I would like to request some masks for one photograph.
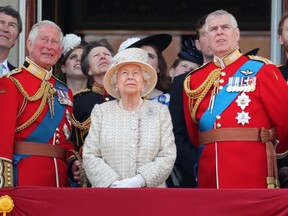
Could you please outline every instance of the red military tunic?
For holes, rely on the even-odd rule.
[[[191,140],[193,144],[199,147],[199,138],[200,128],[204,128],[202,130],[215,130],[222,128],[265,128],[269,129],[275,126],[277,137],[279,143],[276,148],[276,152],[287,156],[288,142],[288,88],[279,70],[274,64],[264,63],[259,70],[254,81],[256,85],[255,89],[243,93],[238,89],[238,94],[224,110],[224,111],[211,120],[214,122],[212,128],[205,129],[205,125],[206,121],[200,121],[209,106],[209,102],[214,105],[209,108],[219,106],[227,99],[230,92],[223,92],[227,95],[223,99],[211,101],[211,92],[214,87],[213,84],[204,98],[196,97],[194,98],[188,95],[189,90],[194,90],[204,83],[212,70],[217,69],[221,70],[219,78],[217,82],[219,91],[218,94],[222,91],[226,91],[224,87],[230,80],[232,87],[235,86],[236,78],[232,78],[237,70],[249,60],[249,57],[242,55],[239,50],[236,50],[225,58],[222,63],[222,68],[219,63],[212,62],[191,73],[185,81],[184,104],[185,119]],[[267,188],[266,180],[267,174],[267,160],[265,146],[261,141],[219,141],[203,145],[203,150],[200,156],[198,166],[198,187],[205,188]],[[197,105],[197,100],[201,100],[195,114],[196,124],[192,119],[191,111],[193,106]],[[249,68],[241,69],[248,74],[256,73]],[[247,102],[241,105],[241,99]],[[251,81],[248,86],[252,86]]]
[[[13,160],[13,168],[14,186],[69,186],[68,181],[67,160],[54,157],[44,156],[40,156],[32,154],[15,154],[14,150],[16,142],[36,142],[40,145],[54,145],[63,147],[66,151],[66,158],[70,161],[74,147],[72,143],[68,141],[71,129],[70,115],[72,112],[72,92],[62,83],[51,76],[52,70],[49,72],[39,67],[27,58],[26,59],[24,65],[17,71],[6,77],[0,78],[0,99],[1,103],[0,110],[0,147],[0,156],[4,161],[8,162]],[[12,170],[7,168],[1,175],[5,180],[1,182],[1,187],[12,186],[10,181]],[[49,86],[47,89],[51,97],[44,99],[48,94],[44,87],[47,82]],[[49,109],[49,98],[51,100]]]

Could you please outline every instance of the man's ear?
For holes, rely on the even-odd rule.
[[[282,35],[278,35],[278,40],[280,44],[281,45],[285,44],[284,43]]]

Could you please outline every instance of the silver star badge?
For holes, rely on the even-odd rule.
[[[243,127],[246,123],[248,124],[250,119],[252,118],[250,117],[248,112],[246,112],[242,111],[241,113],[237,113],[237,117],[235,118],[239,121],[236,123],[241,124],[242,124]]]
[[[243,91],[242,94],[239,96],[238,97],[236,101],[238,106],[241,107],[242,110],[244,110],[246,106],[248,106],[251,100],[250,99],[248,95],[246,95]]]

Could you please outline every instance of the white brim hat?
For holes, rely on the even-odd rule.
[[[118,99],[122,98],[121,97],[120,92],[116,90],[116,88],[112,83],[112,77],[118,70],[118,69],[124,65],[129,64],[135,64],[140,66],[150,77],[149,81],[147,82],[146,83],[145,87],[141,93],[141,97],[145,97],[146,96],[155,88],[157,81],[157,74],[155,70],[152,66],[147,63],[148,59],[148,55],[146,51],[142,49],[138,48],[128,48],[124,50],[119,52],[111,59],[109,68],[105,74],[103,81],[104,87],[107,92],[112,96]]]

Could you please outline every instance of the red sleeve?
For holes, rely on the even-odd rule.
[[[0,152],[0,157],[2,157],[12,159],[13,155],[13,148],[15,135],[16,121],[18,109],[18,103],[20,95],[18,94],[18,90],[12,81],[8,78],[0,78],[0,103],[1,101],[0,110],[0,147],[1,145]]]

